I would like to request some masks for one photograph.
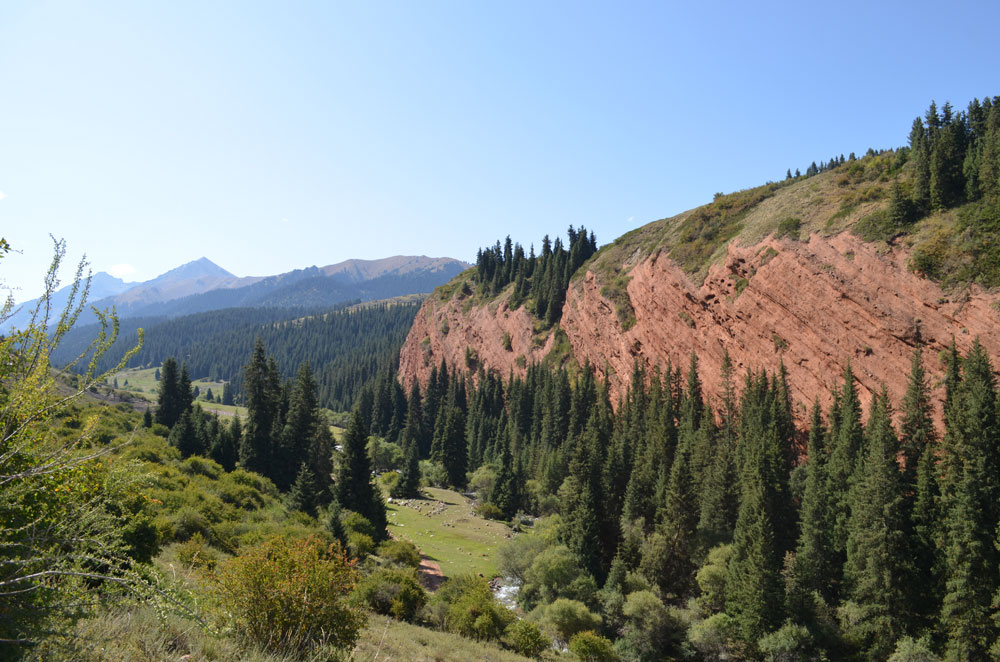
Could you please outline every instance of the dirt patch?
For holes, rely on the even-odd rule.
[[[437,590],[445,580],[442,570],[439,564],[428,557],[422,556],[418,571],[419,571],[421,582],[426,589],[433,592]]]

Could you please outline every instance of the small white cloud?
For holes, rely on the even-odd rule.
[[[633,222],[634,218],[635,217],[630,216],[627,220],[628,224],[629,223]]]
[[[2,191],[0,191],[0,200],[2,200],[6,198],[8,196]]]
[[[108,269],[108,272],[113,276],[120,279],[124,279],[128,276],[133,275],[137,270],[130,264],[123,263],[121,264],[115,264]]]
[[[279,223],[286,224],[290,221],[289,220],[288,218],[281,218]]]

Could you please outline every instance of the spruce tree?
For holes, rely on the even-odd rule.
[[[280,444],[275,455],[276,466],[272,469],[272,476],[279,489],[288,489],[301,471],[301,464],[307,457],[309,448],[316,436],[319,426],[319,408],[316,383],[310,364],[306,362],[300,366],[290,397],[288,413],[279,440]]]
[[[954,466],[962,470],[953,489],[942,495],[946,530],[945,553],[946,584],[941,616],[941,625],[947,639],[946,660],[985,659],[997,636],[997,624],[991,621],[992,604],[998,587],[998,556],[994,538],[997,530],[1000,471],[997,440],[999,436],[996,389],[992,366],[977,338],[964,364],[962,384],[953,395],[952,416],[947,422],[954,443],[947,451],[956,454]]]
[[[318,503],[318,493],[316,477],[307,462],[302,462],[298,472],[289,492],[288,499],[289,507],[294,510],[298,510],[310,515],[315,516]]]
[[[392,496],[395,498],[420,498],[420,493],[419,489],[421,476],[419,465],[418,448],[416,442],[412,442],[406,448],[405,463],[396,484],[392,487]]]
[[[907,581],[912,577],[906,533],[907,521],[904,499],[904,486],[897,461],[899,445],[891,424],[891,414],[887,393],[884,389],[873,399],[865,435],[866,452],[860,462],[851,494],[852,503],[848,525],[847,558],[844,575],[847,595],[858,611],[847,631],[848,637],[861,647],[871,659],[885,659],[893,652],[897,640],[909,629],[912,606],[909,602]]]
[[[367,449],[368,434],[360,409],[356,407],[343,440],[343,455],[340,462],[336,483],[336,499],[341,508],[357,512],[370,521],[374,528],[377,540],[385,539],[387,522],[384,502],[376,487],[372,484],[371,475],[372,471]]]
[[[816,591],[828,599],[832,598],[830,579],[835,561],[831,554],[828,481],[827,476],[827,453],[824,430],[818,399],[813,403],[808,441],[805,489],[802,499],[800,522],[800,533],[795,558],[796,576],[802,590],[808,593]],[[808,602],[808,596],[798,596],[794,602]]]
[[[275,454],[273,433],[281,431],[279,424],[281,389],[280,379],[273,359],[269,361],[262,341],[258,336],[250,362],[244,369],[244,380],[243,391],[246,405],[248,410],[246,423],[239,449],[240,463],[244,469],[269,476],[273,473]]]
[[[173,357],[169,357],[163,361],[161,377],[158,386],[158,403],[155,418],[156,422],[164,425],[169,428],[173,427],[180,417],[184,409],[178,386],[179,375],[177,362]]]
[[[940,581],[940,571],[936,543],[941,536],[936,475],[936,432],[933,425],[929,391],[922,361],[921,349],[914,350],[908,386],[903,402],[903,414],[900,439],[904,464],[902,480],[908,523],[908,544],[913,563],[909,580],[909,602],[915,623],[926,628],[931,624],[939,608],[942,596]]]
[[[172,446],[176,447],[180,451],[182,458],[186,458],[192,455],[199,455],[204,454],[205,449],[203,441],[198,434],[192,415],[192,410],[186,410],[181,415],[179,419],[171,430],[168,440]]]
[[[831,435],[832,446],[828,468],[830,516],[831,535],[830,540],[832,549],[839,561],[833,569],[833,578],[835,586],[839,579],[839,566],[846,558],[847,523],[850,517],[850,490],[863,437],[863,430],[861,422],[861,409],[854,380],[852,368],[849,362],[844,373],[843,385],[838,398],[839,408],[836,414],[836,435]]]

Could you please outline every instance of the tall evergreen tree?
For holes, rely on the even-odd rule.
[[[953,403],[953,418],[947,422],[958,427],[954,445],[945,451],[957,454],[956,467],[962,467],[953,490],[942,495],[946,521],[945,558],[946,584],[941,616],[941,625],[947,637],[946,660],[986,659],[997,635],[997,625],[990,620],[991,607],[998,585],[998,556],[994,538],[997,526],[999,466],[997,457],[998,447],[997,395],[992,366],[977,338],[964,364],[963,380]]]
[[[161,376],[158,386],[158,404],[155,418],[156,422],[172,428],[180,417],[185,408],[179,388],[179,378],[178,365],[174,357],[169,357],[163,361]]]
[[[818,400],[815,400],[812,409],[807,450],[808,460],[804,494],[802,498],[799,539],[795,559],[796,574],[800,589],[806,593],[817,591],[828,599],[832,598],[830,579],[835,561],[831,553],[829,500],[827,470],[827,450],[825,444],[825,434]],[[808,596],[798,596],[794,602],[808,602]]]
[[[420,493],[419,489],[420,483],[420,473],[418,451],[417,443],[413,442],[406,446],[404,465],[397,482],[392,489],[392,496],[395,498],[420,498]]]
[[[279,422],[281,390],[280,378],[273,360],[269,361],[262,341],[258,337],[250,362],[244,370],[244,396],[248,411],[246,424],[239,448],[240,464],[247,470],[252,471],[268,476],[272,473],[275,458],[273,434]]]
[[[288,499],[289,507],[306,513],[315,517],[319,497],[316,477],[307,462],[301,462],[299,470],[289,492]]]
[[[851,365],[848,363],[844,375],[843,385],[838,397],[838,408],[835,421],[835,435],[831,434],[832,445],[828,469],[831,536],[830,540],[833,551],[839,560],[833,569],[835,573],[833,577],[835,586],[838,581],[837,575],[841,565],[846,559],[846,544],[850,514],[850,490],[863,438],[863,429],[861,421],[861,407],[858,397]]]
[[[360,409],[356,407],[343,440],[343,450],[336,481],[336,499],[341,508],[359,513],[371,522],[375,531],[377,541],[387,538],[387,519],[383,500],[371,478],[372,471],[367,449],[368,434]]]
[[[857,613],[848,629],[848,636],[861,646],[870,659],[886,659],[895,649],[896,641],[909,629],[912,607],[909,603],[907,581],[912,577],[906,534],[907,521],[904,503],[904,487],[898,464],[899,445],[892,427],[887,391],[883,391],[873,399],[865,436],[866,451],[860,463],[851,492],[852,507],[848,524],[847,559],[845,570],[845,582],[849,599],[856,605]]]

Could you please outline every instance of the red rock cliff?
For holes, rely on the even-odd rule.
[[[1000,296],[974,287],[960,294],[946,293],[936,284],[907,270],[904,250],[897,248],[882,251],[846,233],[827,238],[812,235],[808,242],[768,239],[754,246],[730,245],[726,259],[711,268],[702,286],[694,285],[681,268],[659,251],[632,267],[627,292],[635,314],[635,325],[624,331],[594,272],[571,285],[560,324],[579,364],[589,359],[600,375],[609,375],[614,400],[624,392],[635,359],[650,367],[670,361],[685,368],[691,351],[697,352],[706,394],[719,393],[721,360],[726,348],[740,373],[748,367],[775,370],[783,360],[800,420],[815,396],[826,404],[848,361],[852,362],[864,406],[884,383],[897,407],[904,393],[913,349],[920,346],[932,385],[943,373],[938,355],[955,338],[960,351],[966,352],[977,335],[995,362],[1000,361]],[[431,365],[442,361],[463,370],[469,364],[522,373],[525,364],[542,359],[556,344],[552,333],[540,343],[526,309],[509,310],[505,296],[486,306],[471,307],[460,296],[446,301],[432,295],[418,315],[401,352],[400,375],[408,385],[415,377],[425,383]],[[510,350],[504,347],[508,333]]]

